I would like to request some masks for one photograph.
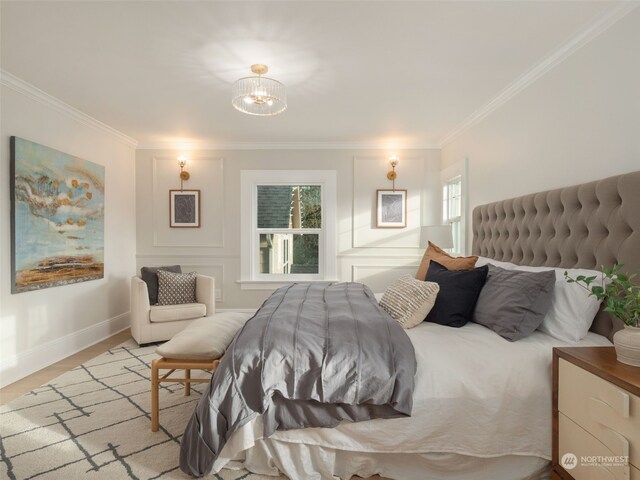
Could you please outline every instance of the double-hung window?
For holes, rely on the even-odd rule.
[[[462,214],[462,175],[451,178],[444,183],[443,190],[443,220],[445,224],[451,224],[453,239],[453,247],[450,251],[455,254],[462,254],[462,230],[461,226]]]
[[[242,284],[252,284],[300,281],[334,280],[336,276],[336,171],[268,171],[242,171]]]

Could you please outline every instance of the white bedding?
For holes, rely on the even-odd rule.
[[[335,428],[314,428],[277,432],[266,442],[313,445],[334,450],[387,453],[450,453],[483,458],[514,455],[551,459],[551,369],[552,347],[567,344],[538,331],[529,337],[512,343],[507,341],[485,327],[471,323],[458,329],[425,322],[407,332],[414,346],[418,365],[412,417],[351,423],[344,422]],[[214,466],[216,471],[251,447],[262,438],[261,422],[259,418],[236,433],[225,447]],[[590,333],[578,345],[612,345],[605,337]],[[287,464],[287,458],[279,458],[278,465]],[[293,479],[297,473],[288,472]]]

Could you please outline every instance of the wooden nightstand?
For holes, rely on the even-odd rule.
[[[553,479],[596,480],[640,480],[640,369],[617,362],[614,347],[564,347],[553,349],[553,448],[552,453]],[[575,454],[574,464],[571,455],[566,458],[566,468],[561,465],[564,454]],[[613,457],[628,457],[628,464],[622,459]]]

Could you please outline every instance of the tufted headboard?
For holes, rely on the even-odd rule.
[[[600,265],[610,266],[616,262],[624,264],[624,271],[640,275],[640,172],[634,172],[580,185],[543,192],[479,206],[473,210],[473,254],[523,265],[599,269]],[[622,323],[604,312],[599,311],[591,330],[612,339],[613,333],[623,327]]]

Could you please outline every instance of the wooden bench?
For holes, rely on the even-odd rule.
[[[233,312],[225,312],[195,320],[170,340],[157,348],[156,352],[161,358],[152,361],[151,372],[151,431],[156,432],[159,428],[159,402],[160,384],[164,382],[171,383],[183,383],[185,397],[191,394],[191,383],[209,383],[211,378],[192,378],[190,370],[204,370],[213,374],[218,366],[221,358],[238,331],[252,315],[251,313]],[[177,370],[184,370],[184,377],[170,377]],[[163,370],[170,370],[163,374]]]
[[[191,392],[191,383],[208,383],[211,378],[191,378],[191,369],[211,371],[212,375],[219,363],[219,359],[205,360],[187,360],[164,358],[152,360],[151,375],[151,431],[156,432],[159,428],[159,393],[160,383],[165,382],[184,383],[184,395],[189,396]],[[184,370],[184,378],[169,377],[176,370]],[[169,369],[169,372],[160,377],[161,370]]]

